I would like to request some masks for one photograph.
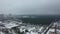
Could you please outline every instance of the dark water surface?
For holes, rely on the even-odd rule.
[[[60,20],[60,15],[55,15],[53,16],[34,16],[34,18],[31,17],[27,18],[21,18],[21,20],[25,23],[37,24],[50,24],[52,22]]]

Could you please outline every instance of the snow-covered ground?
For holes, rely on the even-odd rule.
[[[47,25],[43,25],[45,26],[41,25],[43,26],[31,24],[27,23],[29,24],[25,23],[14,21],[9,22],[9,23],[5,21],[3,24],[0,20],[0,33],[1,34],[1,33],[4,34],[1,30],[2,29],[6,28],[11,30],[11,33],[17,34],[16,33],[14,30],[11,29],[14,27],[19,26],[17,27],[20,32],[24,32],[24,34],[45,34],[43,33],[47,30],[45,29],[48,29],[48,27],[44,27]],[[51,28],[47,31],[47,33],[48,34],[50,33],[48,32],[55,32],[55,29]],[[54,28],[56,26],[54,25],[59,25],[56,21],[53,25]],[[60,30],[58,29],[57,28],[57,33],[60,33]],[[27,29],[27,33],[26,31]],[[4,26],[6,27],[3,27]],[[17,31],[17,30],[16,29],[16,31]]]
[[[0,31],[0,34],[6,34],[4,33]]]
[[[48,34],[50,33],[48,32],[55,32],[55,29],[49,29],[47,33]]]
[[[17,21],[8,21],[8,22],[6,21],[3,23],[0,21],[0,24],[4,25],[5,27],[3,27],[11,30],[11,33],[14,33],[14,30],[11,30],[11,28],[16,27],[16,26],[19,26],[17,27],[20,30],[20,32],[24,32],[24,34],[38,34],[38,32],[42,32],[43,31],[44,27],[39,25],[34,25],[34,24],[31,24],[29,23],[27,24],[27,23],[17,22]],[[25,30],[28,30],[28,32],[25,32]],[[9,23],[8,23],[9,22]],[[2,28],[1,28],[2,29]],[[7,31],[8,31],[8,30]],[[10,31],[9,32],[10,32]],[[12,31],[13,31],[13,32]],[[2,33],[2,32],[1,33]],[[16,34],[16,33],[15,34]]]

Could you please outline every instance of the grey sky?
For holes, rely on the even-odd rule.
[[[14,14],[38,14],[39,15],[44,14],[48,14],[52,15],[56,14],[60,14],[60,0],[0,0],[0,13],[7,14],[11,13]]]

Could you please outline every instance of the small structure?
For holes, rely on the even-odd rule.
[[[55,32],[51,32],[50,30],[49,34],[55,34]]]

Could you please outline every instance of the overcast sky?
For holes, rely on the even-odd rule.
[[[45,14],[48,15],[46,14],[51,15],[55,15],[60,14],[60,0],[0,0],[0,15],[1,13],[6,14],[11,14],[9,13],[14,14],[21,14],[25,15],[26,14],[33,14],[36,15],[34,14],[38,15],[42,15],[40,14],[45,15]]]

